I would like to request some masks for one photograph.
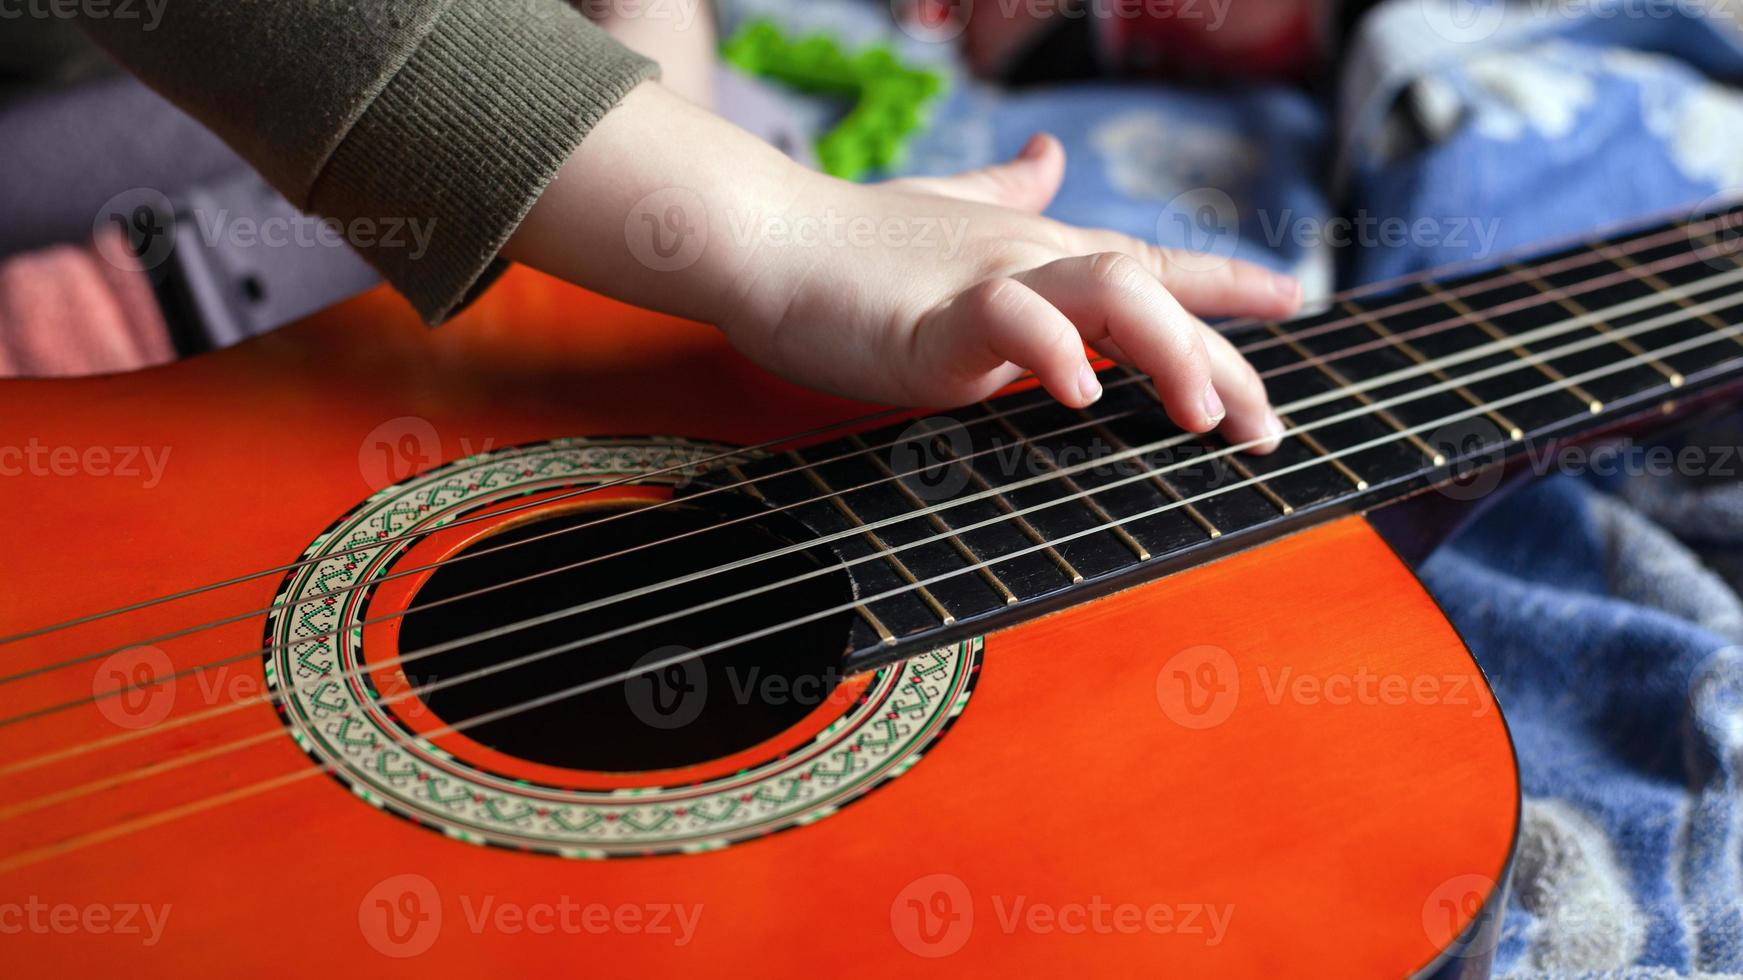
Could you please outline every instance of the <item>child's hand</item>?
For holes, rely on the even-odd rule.
[[[1153,379],[1174,422],[1199,433],[1220,425],[1232,443],[1274,438],[1281,430],[1256,373],[1228,342],[1192,314],[1284,317],[1296,311],[1301,294],[1295,281],[1240,261],[1191,261],[1118,233],[1076,228],[1038,216],[1060,185],[1065,157],[1055,140],[1037,136],[1012,163],[953,177],[855,185],[803,170],[729,125],[645,84],[601,122],[514,238],[510,254],[627,301],[719,324],[737,348],[768,368],[807,385],[884,403],[949,407],[978,401],[1032,370],[1050,394],[1071,407],[1087,406],[1101,394],[1082,345],[1134,365]],[[653,259],[638,234],[658,235],[663,227],[689,235],[695,256]]]

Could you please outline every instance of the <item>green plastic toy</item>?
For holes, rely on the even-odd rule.
[[[724,60],[742,70],[807,93],[843,97],[853,105],[841,122],[817,138],[815,148],[820,166],[829,174],[856,181],[872,171],[890,168],[900,161],[912,136],[924,124],[927,104],[945,89],[941,74],[903,64],[888,46],[877,45],[849,55],[835,40],[822,34],[792,38],[772,21],[760,20],[748,22],[721,46]]]

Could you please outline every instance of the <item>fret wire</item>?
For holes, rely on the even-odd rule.
[[[861,529],[861,534],[874,547],[901,578],[914,588],[915,593],[945,625],[954,624],[955,618],[927,588],[918,584],[918,580],[875,531],[865,527],[865,523],[844,500],[842,496],[831,489],[817,474],[813,468],[806,467],[803,471],[816,488],[826,494],[836,508],[853,526]],[[797,452],[790,451],[786,454],[802,466],[806,462]],[[881,627],[880,640],[890,631],[879,622],[873,628]],[[895,642],[892,637],[885,643]]]
[[[947,535],[946,539],[963,559],[972,564],[982,563],[982,559],[966,542],[961,539],[950,524],[913,492],[911,488],[886,465],[881,457],[866,444],[858,433],[850,433],[848,438],[852,444],[865,450],[866,457],[881,472],[887,476],[902,496],[915,507],[926,512],[929,522],[939,531]],[[1019,602],[1018,597],[993,572],[988,565],[982,564],[979,570],[983,579],[1002,599],[1007,606]]]
[[[509,707],[467,718],[446,727],[446,731],[457,731],[549,704],[681,662],[683,658],[674,657],[656,664],[640,665],[629,672],[585,683]],[[123,831],[111,827],[81,841],[93,843],[172,819],[177,815],[221,805],[229,800],[257,794],[280,784],[280,780],[270,779],[232,792],[217,794],[181,807],[148,815],[140,818]],[[0,866],[16,868],[42,859],[61,849],[63,845],[48,845],[44,848],[11,855],[0,861]],[[686,654],[688,658],[695,659],[769,634],[767,630],[750,633]],[[826,609],[780,625],[777,629],[798,625],[832,613],[836,609]],[[328,770],[332,766],[326,764],[294,774],[299,779]],[[556,647],[542,653],[553,655],[566,651],[567,647]],[[1512,397],[1515,401],[1532,393]],[[1734,328],[1727,328],[1727,334],[1735,333]],[[444,733],[425,733],[427,737]],[[1345,452],[1357,451],[1355,446]]]
[[[1072,476],[1059,472],[1059,467],[1023,436],[1007,419],[1001,417],[997,419],[1002,428],[1027,450],[1029,456],[1051,472],[1058,473],[1058,478],[1070,491],[1081,496],[1083,504],[1103,523],[1111,525],[1117,537],[1140,561],[1148,560],[1151,556],[1147,549],[1123,528],[1115,523],[1113,517],[1078,484]]]
[[[1664,376],[1672,387],[1680,387],[1684,382],[1683,376],[1672,368],[1650,355],[1630,337],[1619,335],[1613,327],[1559,288],[1547,282],[1528,269],[1515,262],[1510,262],[1504,267],[1515,273],[1520,280],[1528,283],[1540,292],[1550,297],[1564,309],[1578,316],[1587,317],[1594,329],[1608,337],[1631,355],[1643,361]]]
[[[1032,544],[1043,546],[1043,551],[1074,584],[1084,581],[1084,577],[1024,516],[1016,513],[1016,509],[1002,491],[991,486],[972,464],[957,456],[942,437],[934,435],[934,448],[964,470],[972,482],[989,496],[997,508],[1015,522],[1021,532],[1030,539]]]
[[[1461,300],[1430,282],[1424,281],[1423,286],[1496,341],[1507,344],[1512,353],[1531,364],[1552,381],[1566,382],[1566,376],[1558,369],[1513,342],[1510,335],[1473,310]],[[1603,406],[1602,402],[1581,386],[1569,383],[1562,390],[1583,401],[1591,414],[1601,413]]]
[[[1222,458],[1246,479],[1253,481],[1253,488],[1277,508],[1281,514],[1286,516],[1294,513],[1294,507],[1262,480],[1245,464],[1236,455],[1232,454]],[[1117,369],[1128,378],[1135,380],[1137,388],[1148,395],[1157,405],[1165,410],[1165,405],[1157,389],[1148,379],[1143,377],[1134,369],[1125,365],[1120,365]]]
[[[1711,337],[1697,341],[1683,341],[1660,349],[1657,353],[1667,355],[1687,350],[1713,342],[1721,338],[1716,338]],[[1525,392],[1515,396],[1501,400],[1501,404],[1510,404],[1528,397],[1534,397],[1543,392],[1545,388],[1540,388],[1529,392]],[[1723,365],[1717,365],[1703,370],[1697,373],[1696,377],[1704,377],[1712,373],[1722,367],[1727,367],[1734,362],[1727,362]],[[1725,327],[1721,337],[1727,339],[1738,334],[1739,330],[1743,330],[1743,327],[1731,328],[1733,327]],[[1586,373],[1581,377],[1594,377],[1609,374],[1615,369],[1611,368]],[[541,657],[563,652],[571,648],[568,646],[544,652]],[[1356,446],[1343,450],[1341,454],[1347,454],[1359,451],[1368,446],[1364,445],[1362,446]],[[1439,420],[1443,422],[1449,422],[1468,415],[1469,412]],[[1312,463],[1308,464],[1296,464],[1288,469],[1292,472]],[[1229,450],[1225,450],[1225,452],[1233,452],[1240,448],[1244,448],[1245,443],[1243,446],[1231,446]],[[251,702],[235,702],[229,707],[239,707]],[[860,561],[874,558],[878,556],[867,556],[867,559],[861,559],[845,564],[854,564]],[[1484,372],[1484,376],[1488,376],[1493,373],[1496,369],[1491,368]],[[1643,329],[1645,325],[1637,325],[1628,329],[1632,330]],[[647,670],[658,669],[658,665],[642,668],[643,671]],[[1146,515],[1134,515],[1133,517],[1124,519],[1125,520],[1134,520]],[[18,764],[14,763],[12,766],[5,767],[1,770],[18,768]],[[1390,440],[1375,440],[1366,445],[1371,445]],[[40,756],[27,762],[36,762],[46,758]],[[1083,531],[1070,536],[1074,538],[1083,536]],[[1557,385],[1546,386],[1550,390],[1554,390]],[[845,606],[837,608],[851,608],[852,602]],[[1701,306],[1710,307],[1714,303],[1706,303]],[[1732,301],[1728,306],[1734,306],[1736,302]],[[420,653],[435,652],[433,651],[420,651]],[[1743,359],[1740,359],[1737,363],[1743,364]],[[402,657],[397,659],[410,659]],[[184,719],[190,721],[195,719]],[[740,638],[741,640],[750,638]]]
[[[1181,503],[1183,512],[1213,539],[1221,536],[1223,532],[1194,505],[1185,502],[1185,496],[1169,481],[1159,473],[1152,470],[1147,475],[1147,481],[1170,499]],[[1079,416],[1092,422],[1092,429],[1104,438],[1108,439],[1118,451],[1124,452],[1133,448],[1100,422],[1095,420],[1080,408],[1074,412]],[[1138,457],[1133,457],[1133,462],[1143,469],[1147,469]]]
[[[1372,316],[1348,301],[1344,301],[1341,306],[1354,315],[1382,339],[1390,341],[1395,347],[1421,365],[1429,367],[1432,376],[1443,382],[1453,383],[1453,379],[1408,341],[1402,339]],[[1523,429],[1501,412],[1484,406],[1488,404],[1464,386],[1455,384],[1452,390],[1474,407],[1485,408],[1485,414],[1514,440],[1523,439]]]
[[[1659,291],[1674,293],[1674,303],[1685,309],[1689,309],[1696,305],[1691,298],[1683,294],[1653,272],[1645,270],[1626,253],[1607,243],[1596,243],[1595,249],[1615,264],[1634,273],[1639,280]],[[1725,244],[1708,233],[1694,233],[1711,247],[1719,249],[1736,264],[1740,265],[1736,248],[1727,248]],[[1697,318],[1709,326],[1722,331],[1728,330],[1730,326],[1711,312],[1697,313]],[[1743,347],[1743,335],[1729,334],[1730,338],[1739,345]]]
[[[94,619],[103,618],[231,585],[260,576],[293,569],[299,564],[280,568],[265,569],[233,581],[217,582],[143,600],[139,603],[29,630],[23,633],[0,637],[0,646],[49,632],[61,631]],[[1698,220],[1690,219],[1680,224],[1672,224],[1648,237],[1629,240],[1626,244],[1632,250],[1656,244],[1667,236],[1673,236],[1679,229],[1686,241],[1693,233],[1691,229],[1696,224],[1709,225],[1717,223],[1728,226],[1736,223],[1737,211],[1728,215]],[[1423,280],[1427,275],[1453,272],[1455,267],[1450,266],[1439,270],[1431,270],[1340,294],[1344,296],[1369,295],[1384,291],[1384,287],[1399,286]],[[1562,258],[1550,264],[1560,267],[1578,267],[1578,259]],[[873,418],[891,416],[897,413],[894,409],[858,421],[869,421]],[[838,430],[848,423],[835,423],[818,431]],[[785,437],[774,442],[789,442],[805,434],[801,433]],[[1585,243],[1596,251],[1603,243]],[[601,488],[593,487],[581,492],[592,492]],[[721,458],[732,454],[722,453],[713,458]],[[1461,286],[1461,294],[1472,286]],[[1741,345],[1743,338],[1731,337]],[[747,447],[754,450],[763,447]]]
[[[761,489],[755,485],[737,463],[728,463],[723,467],[736,482],[745,488],[747,494],[759,502],[768,503],[768,499]]]
[[[1319,357],[1283,332],[1274,321],[1266,321],[1263,326],[1280,339],[1285,339],[1289,347],[1302,357],[1310,361],[1339,388],[1355,388],[1354,384],[1339,371],[1327,364]],[[1445,456],[1428,444],[1413,432],[1387,408],[1376,408],[1374,414],[1404,435],[1407,441],[1428,458],[1436,468],[1445,464]],[[1350,393],[1364,405],[1375,408],[1375,402],[1365,391],[1354,390]]]
[[[1699,286],[1708,286],[1718,279],[1726,279],[1726,281],[1734,281],[1740,272],[1740,270],[1735,270],[1729,274],[1725,274],[1722,276],[1713,277],[1713,279],[1707,279],[1699,284]],[[1687,309],[1696,310],[1696,314],[1700,314],[1711,307],[1712,307],[1713,303],[1704,303],[1699,307],[1687,307],[1687,303],[1682,303]],[[1319,442],[1307,435],[1306,432],[1302,432],[1302,436],[1304,436],[1304,443],[1310,443],[1317,447]],[[1367,487],[1367,483],[1359,478],[1355,478],[1351,475],[1351,480],[1358,484],[1358,487]],[[1722,335],[1727,338],[1734,338],[1734,331],[1722,330]],[[1317,405],[1323,401],[1323,398],[1315,398],[1306,400]],[[1628,334],[1640,330],[1640,326],[1631,326],[1630,330],[1628,330]],[[1630,307],[1639,301],[1635,299],[1635,302],[1623,303],[1626,307]],[[1340,470],[1347,474],[1347,467],[1339,467]],[[1319,449],[1321,453],[1325,452],[1322,445]],[[1590,347],[1590,344],[1585,344],[1580,347]],[[1326,392],[1326,394],[1337,394],[1337,392]],[[1532,333],[1541,333],[1541,331],[1532,331]],[[1293,426],[1293,421],[1289,423]],[[1654,263],[1654,265],[1658,265],[1658,263]],[[1672,298],[1676,298],[1674,294]],[[1372,387],[1372,385],[1368,385],[1368,387]]]

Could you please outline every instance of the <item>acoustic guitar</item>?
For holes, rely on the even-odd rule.
[[[1261,457],[1171,428],[1144,377],[1107,365],[1103,400],[1078,413],[1024,384],[986,403],[946,412],[878,411],[789,386],[740,360],[712,329],[635,310],[517,269],[450,325],[428,331],[395,296],[377,291],[266,337],[160,369],[104,378],[0,383],[0,786],[0,957],[10,975],[535,975],[773,976],[1486,975],[1519,822],[1520,785],[1507,729],[1480,670],[1410,568],[1425,542],[1548,446],[1671,421],[1743,380],[1743,277],[1728,215],[1707,216],[1345,295],[1294,321],[1225,326],[1266,377],[1289,431],[1278,453]]]

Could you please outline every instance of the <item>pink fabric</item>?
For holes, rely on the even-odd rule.
[[[123,231],[111,228],[100,231],[97,238],[85,245],[61,245],[0,259],[0,376],[25,377],[67,376],[125,371],[174,360],[175,354],[161,310],[144,273],[107,260],[104,255],[125,255]]]

